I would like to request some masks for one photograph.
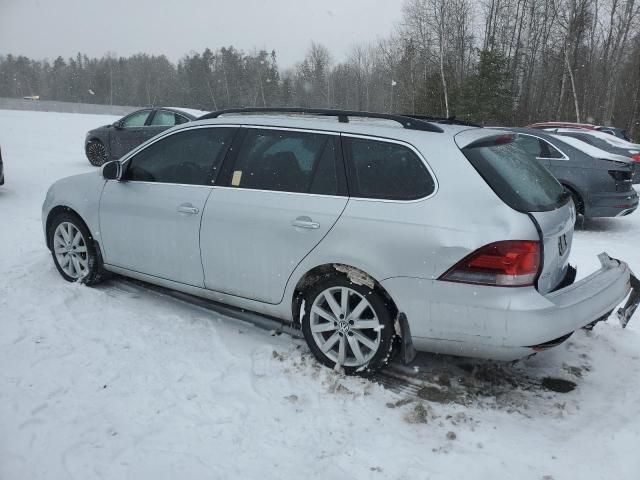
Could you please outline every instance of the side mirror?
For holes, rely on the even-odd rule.
[[[111,161],[104,164],[102,170],[102,175],[105,180],[120,180],[122,172],[122,164],[118,161]]]
[[[114,128],[119,129],[123,128],[121,120],[116,120],[112,125]]]

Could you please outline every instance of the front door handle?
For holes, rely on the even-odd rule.
[[[177,207],[177,211],[180,213],[189,214],[197,214],[199,213],[199,209],[188,202]]]
[[[320,224],[316,222],[312,221],[311,217],[306,216],[302,216],[296,218],[291,224],[295,227],[309,229],[316,229],[320,228]]]

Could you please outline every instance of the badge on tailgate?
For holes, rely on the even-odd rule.
[[[567,241],[566,234],[563,234],[559,236],[558,241],[558,252],[560,257],[564,256],[564,254],[566,251],[568,247],[568,243]]]

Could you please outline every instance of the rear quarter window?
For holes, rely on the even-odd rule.
[[[482,139],[462,149],[463,153],[485,181],[504,202],[516,210],[523,212],[547,211],[556,209],[567,201],[569,196],[562,186],[550,172],[536,160],[526,147],[530,140],[517,135],[498,135]]]
[[[420,158],[408,147],[395,143],[349,137],[345,137],[349,175],[349,187],[351,196],[365,198],[391,200],[414,200],[426,197],[435,191],[435,181]]]

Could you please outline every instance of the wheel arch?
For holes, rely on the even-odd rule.
[[[84,225],[90,233],[92,237],[91,240],[95,244],[99,246],[97,241],[95,239],[92,231],[88,224],[77,211],[70,207],[65,205],[58,205],[50,210],[47,216],[45,229],[46,235],[46,243],[49,250],[52,248],[50,240],[50,232],[52,227],[52,223],[55,218],[59,215],[63,213],[67,213],[76,216]],[[100,250],[98,247],[98,251],[100,252]]]
[[[561,179],[560,183],[573,194],[579,198],[580,205],[576,205],[577,213],[581,213],[584,214],[586,206],[584,195],[581,192],[575,185],[570,182]]]
[[[292,311],[291,312],[294,325],[300,325],[300,317],[299,313],[304,293],[311,285],[324,276],[336,274],[342,274],[348,278],[354,283],[368,286],[382,295],[387,300],[391,315],[394,319],[399,311],[397,305],[387,290],[382,286],[381,282],[363,270],[353,266],[341,263],[328,263],[313,267],[299,278],[293,291],[293,296],[291,304]]]

